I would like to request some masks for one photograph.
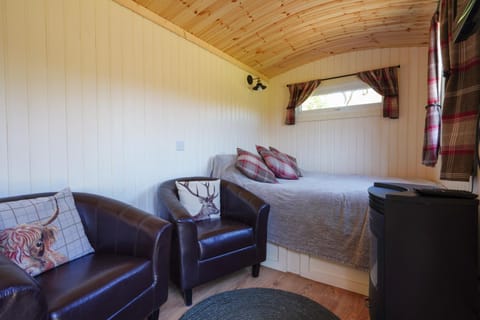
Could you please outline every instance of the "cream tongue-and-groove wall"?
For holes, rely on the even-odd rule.
[[[236,145],[253,150],[255,144],[263,142],[265,123],[266,92],[260,93],[248,89],[246,81],[247,72],[166,30],[110,0],[0,0],[0,197],[33,192],[54,191],[69,185],[73,190],[98,193],[124,201],[153,212],[156,186],[163,180],[180,176],[205,174],[209,158],[216,153],[234,153]],[[184,151],[176,151],[176,141],[184,141]]]
[[[116,198],[152,212],[154,208],[155,189],[162,180],[179,176],[206,174],[208,159],[216,153],[234,153],[237,145],[253,151],[256,143],[273,145],[296,155],[302,168],[330,172],[387,175],[436,179],[436,171],[420,165],[426,95],[426,48],[382,49],[348,53],[317,61],[269,80],[267,92],[255,92],[248,89],[246,81],[247,72],[123,7],[110,0],[0,0],[0,196],[57,190],[69,185],[74,191],[93,192]],[[282,125],[288,97],[287,83],[326,77],[400,64],[400,119],[360,118],[297,123],[294,127]],[[176,151],[176,141],[184,141],[185,151]]]
[[[354,52],[337,55],[308,64],[285,73],[270,80],[269,127],[269,142],[297,156],[304,169],[335,173],[346,173],[431,179],[436,180],[438,176],[438,170],[425,167],[421,164],[425,109],[427,98],[426,84],[427,78],[427,48],[413,48],[378,49]],[[308,122],[299,122],[293,126],[283,125],[286,106],[288,102],[288,91],[286,84],[354,73],[361,71],[399,65],[400,116],[397,120],[385,119],[380,116]]]

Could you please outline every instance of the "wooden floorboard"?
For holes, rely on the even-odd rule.
[[[242,288],[250,288],[254,287],[273,288],[284,290],[303,295],[319,303],[334,313],[342,320],[369,320],[368,309],[366,306],[366,297],[362,295],[313,281],[291,273],[282,272],[261,266],[260,276],[256,278],[251,277],[251,269],[247,268],[198,287],[194,288],[193,293],[193,302],[192,306],[212,295],[222,292]],[[183,299],[177,288],[172,283],[169,287],[169,296],[167,302],[161,306],[159,320],[178,320],[189,308],[184,306]]]

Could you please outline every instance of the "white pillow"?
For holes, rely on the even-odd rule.
[[[215,219],[220,217],[220,179],[215,180],[181,181],[176,181],[176,185],[181,203],[193,218],[195,220]]]
[[[5,255],[31,275],[34,276],[60,265],[88,254],[94,252],[87,238],[77,210],[71,190],[67,188],[50,197],[45,197],[0,203],[0,254]]]

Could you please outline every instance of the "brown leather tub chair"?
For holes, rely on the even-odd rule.
[[[206,177],[189,177],[166,181],[161,184],[159,190],[159,216],[173,223],[172,248],[171,266],[172,280],[182,289],[186,306],[192,305],[192,288],[209,281],[248,266],[252,266],[252,276],[257,277],[259,273],[260,263],[266,259],[266,247],[267,225],[270,206],[252,193],[231,182],[221,180],[220,195],[221,211],[221,219],[194,221],[182,204],[180,203],[175,181],[214,180]]]
[[[110,319],[141,320],[148,316],[150,320],[158,319],[160,305],[166,301],[168,292],[169,261],[172,225],[157,217],[115,200],[95,195],[82,193],[73,193],[76,206],[78,210],[88,238],[95,252],[52,269],[33,278],[4,256],[0,255],[0,319],[19,320],[53,319],[78,320]],[[49,196],[54,193],[42,193],[0,199],[1,202]]]

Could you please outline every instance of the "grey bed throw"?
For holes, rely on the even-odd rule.
[[[337,175],[303,171],[304,176],[297,180],[281,180],[276,184],[262,183],[254,181],[246,177],[235,168],[235,155],[217,155],[211,160],[210,167],[212,176],[231,181],[254,193],[272,206],[270,210],[267,238],[269,242],[295,251],[346,265],[364,271],[368,270],[370,233],[368,218],[369,214],[368,189],[376,181],[390,181],[407,182],[407,180],[355,175]]]

